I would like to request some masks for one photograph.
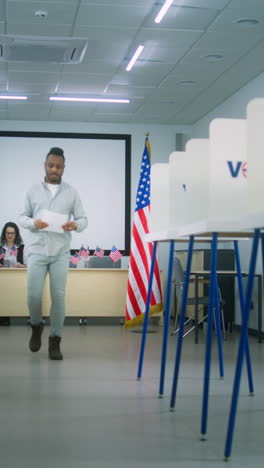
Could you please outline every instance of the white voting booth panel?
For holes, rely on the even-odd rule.
[[[186,223],[177,226],[178,233],[182,236],[212,232],[232,232],[241,230],[241,219],[244,215],[247,191],[246,164],[246,121],[235,119],[216,119],[211,122],[209,130],[209,140],[190,140],[186,146],[187,159],[190,165],[185,184],[185,189],[182,193],[183,197],[189,192],[188,197],[180,201],[175,197],[171,208],[174,212],[173,219],[182,211],[182,205],[184,206]],[[172,172],[177,182],[176,169]]]
[[[171,199],[170,208],[169,237],[175,238],[177,234],[188,226],[188,230],[206,216],[206,206],[208,195],[209,173],[209,162],[208,139],[191,139],[186,146],[186,151],[181,153],[175,152],[171,153],[169,160],[170,170],[170,193]]]
[[[211,224],[217,228],[224,230],[228,230],[239,231],[241,227],[241,219],[244,215],[245,206],[247,198],[247,163],[246,140],[246,120],[238,119],[216,119],[211,122],[209,132],[209,148],[211,161],[210,188],[210,204],[209,217]]]
[[[169,223],[169,203],[170,199],[169,184],[169,163],[157,163],[152,165],[151,170],[151,195],[150,199],[151,203],[150,218],[150,232],[146,237],[147,241],[163,240],[167,240],[167,234]]]
[[[247,107],[247,154],[249,171],[248,169],[248,203],[246,206],[244,223],[249,228],[260,228],[264,227],[264,185],[263,181],[264,169],[264,130],[263,126],[264,114],[264,99],[260,98],[251,101]]]

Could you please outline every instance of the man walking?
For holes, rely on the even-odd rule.
[[[31,187],[26,196],[24,208],[20,217],[20,223],[22,227],[30,231],[30,237],[28,249],[28,303],[32,333],[29,344],[30,349],[33,353],[39,351],[41,344],[41,336],[43,331],[42,312],[41,308],[43,288],[47,273],[49,271],[51,299],[49,349],[49,359],[58,360],[64,359],[60,350],[60,345],[65,313],[65,292],[67,276],[69,265],[71,231],[82,232],[87,226],[87,219],[78,192],[70,185],[62,181],[62,177],[65,166],[65,159],[63,149],[55,147],[50,150],[46,157],[45,166],[46,175],[44,181]]]

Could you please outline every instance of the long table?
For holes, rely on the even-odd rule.
[[[128,269],[74,269],[69,269],[66,291],[66,316],[87,317],[125,317],[126,292],[127,288]],[[23,316],[28,316],[27,299],[27,269],[4,268],[0,268],[0,316],[18,317]],[[49,280],[47,277],[43,293],[42,308],[43,316],[49,316],[50,305]]]

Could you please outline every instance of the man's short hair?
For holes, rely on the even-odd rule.
[[[46,161],[48,159],[49,155],[56,155],[62,157],[65,163],[64,150],[58,147],[54,147],[52,148],[51,148],[46,157]]]

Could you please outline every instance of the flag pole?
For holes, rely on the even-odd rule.
[[[148,137],[150,132],[145,133],[145,144],[142,157],[140,174],[136,200],[136,205],[133,222],[128,277],[128,282],[126,308],[126,315],[125,328],[132,328],[143,324],[145,316],[147,296],[149,284],[149,274],[151,266],[151,259],[154,245],[145,241],[145,234],[149,233],[150,199],[150,179],[151,157],[151,147]],[[154,270],[153,287],[149,317],[162,311],[163,307],[161,285],[157,258],[156,260]],[[143,261],[138,263],[138,253]],[[134,332],[142,332],[142,329],[135,329]]]

